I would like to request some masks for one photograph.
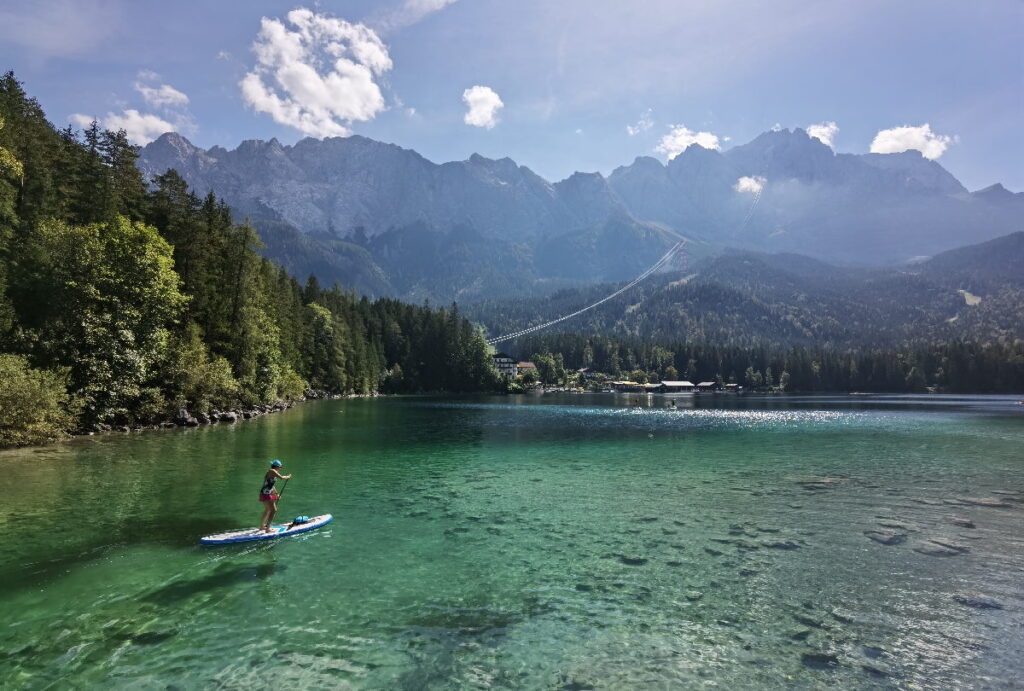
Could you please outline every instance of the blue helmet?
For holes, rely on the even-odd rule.
[[[280,467],[283,465],[281,461],[276,459],[272,461],[271,466],[272,467],[276,467],[274,468]]]

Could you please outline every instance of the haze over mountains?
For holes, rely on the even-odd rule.
[[[1024,196],[997,185],[971,193],[939,164],[912,151],[896,154],[839,154],[801,129],[768,131],[748,143],[722,152],[692,146],[666,164],[644,156],[606,176],[581,172],[553,184],[507,158],[496,161],[475,155],[464,161],[434,164],[413,151],[361,137],[304,139],[293,146],[250,139],[231,152],[221,147],[201,150],[176,133],[166,134],[142,149],[138,166],[148,178],[174,167],[200,195],[211,190],[258,226],[268,253],[297,275],[315,274],[324,283],[336,281],[374,295],[391,294],[409,299],[466,300],[521,294],[566,285],[623,280],[642,271],[683,236],[691,241],[676,259],[675,269],[730,248],[768,252],[796,252],[841,265],[892,265],[1024,229]]]

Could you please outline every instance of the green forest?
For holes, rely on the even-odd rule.
[[[1024,391],[1024,345],[1017,343],[987,343],[955,341],[941,344],[922,344],[888,349],[808,347],[798,346],[788,348],[698,344],[624,337],[589,336],[567,333],[522,337],[515,350],[522,355],[531,354],[545,383],[560,383],[568,373],[583,368],[640,382],[671,380],[708,381],[740,384],[751,390],[772,390],[792,392],[854,392],[923,393],[929,391],[951,393],[1019,393]]]
[[[124,132],[105,131],[94,124],[81,132],[54,128],[12,72],[0,77],[0,446],[42,443],[72,432],[149,424],[170,419],[184,409],[195,415],[221,409],[269,404],[310,395],[387,392],[491,390],[501,385],[480,332],[453,307],[413,306],[389,299],[369,300],[337,287],[322,288],[313,277],[302,284],[259,253],[261,242],[252,226],[234,221],[228,207],[212,195],[197,196],[174,170],[145,181],[135,166],[137,151]]]

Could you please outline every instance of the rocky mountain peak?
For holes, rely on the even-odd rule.
[[[396,233],[407,241],[434,232],[446,237],[456,227],[470,229],[477,242],[507,242],[519,247],[536,247],[572,232],[576,249],[588,247],[596,261],[614,250],[602,243],[624,227],[634,238],[644,238],[653,224],[686,234],[710,247],[737,246],[755,250],[798,251],[833,261],[878,264],[936,252],[1019,229],[1022,215],[1015,195],[998,186],[971,195],[938,163],[913,152],[882,155],[838,154],[800,128],[763,133],[749,143],[722,152],[697,146],[688,148],[666,165],[651,156],[641,156],[607,176],[579,172],[554,185],[507,157],[495,160],[476,153],[464,160],[437,165],[414,151],[363,137],[304,139],[291,147],[276,141],[248,140],[231,151],[218,147],[203,151],[178,134],[166,134],[140,151],[139,166],[149,177],[175,167],[199,193],[212,189],[242,215],[273,220],[314,236],[346,235],[361,226],[373,245],[376,237]],[[739,177],[767,177],[763,200],[753,208],[750,195],[736,189]]]
[[[990,202],[997,203],[1017,202],[1024,201],[1024,193],[1015,193],[1007,189],[1000,183],[997,183],[971,193],[973,197],[983,199]]]

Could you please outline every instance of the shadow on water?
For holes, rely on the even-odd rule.
[[[221,564],[212,573],[199,578],[178,580],[170,584],[157,589],[141,597],[140,601],[166,606],[175,605],[182,601],[201,593],[230,588],[242,584],[263,581],[278,572],[286,570],[288,566],[269,563],[256,565]]]
[[[26,587],[38,588],[66,574],[75,568],[102,558],[110,548],[146,544],[162,544],[174,547],[191,547],[197,545],[200,536],[243,526],[225,525],[223,519],[196,518],[171,521],[129,521],[119,525],[112,525],[104,537],[83,545],[77,545],[75,553],[53,556],[28,563],[8,563],[0,566],[0,578],[6,590],[14,590]]]

